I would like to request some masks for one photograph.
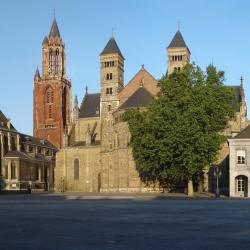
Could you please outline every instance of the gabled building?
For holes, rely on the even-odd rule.
[[[230,189],[230,193],[229,193],[231,197],[250,197],[250,125],[249,125],[237,135],[235,137],[228,139],[229,147],[229,176],[230,184],[229,182]]]
[[[1,186],[6,190],[26,190],[30,188],[34,190],[54,190],[54,179],[55,155],[57,150],[48,140],[41,140],[32,136],[23,134],[17,131],[12,124],[0,110],[0,173],[2,181]]]

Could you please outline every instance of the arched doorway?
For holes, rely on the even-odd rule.
[[[244,197],[248,197],[248,177],[247,177],[243,175],[240,175],[235,178],[235,192],[237,196]]]

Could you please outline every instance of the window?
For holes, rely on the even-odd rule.
[[[11,162],[11,178],[12,180],[16,179],[16,167],[14,162]]]
[[[108,111],[111,111],[111,105],[108,105]]]
[[[45,97],[46,97],[45,109],[46,119],[52,119],[53,117],[53,107],[54,97],[54,93],[52,87],[49,87],[46,91]]]
[[[31,152],[33,152],[33,147],[29,145],[28,147],[28,151]]]
[[[245,150],[237,150],[237,163],[240,164],[245,164],[246,163],[245,160],[246,154]]]
[[[46,92],[46,99],[47,103],[53,103],[54,99],[54,95],[53,91],[51,87],[49,87]]]
[[[79,180],[79,159],[75,159],[74,162],[74,180]]]
[[[49,118],[52,118],[52,105],[49,105]]]
[[[106,88],[106,94],[110,94],[111,96],[112,92],[112,88]]]
[[[59,49],[56,49],[56,75],[58,75],[59,71]]]
[[[51,48],[49,51],[49,74],[52,74],[53,68],[53,53]]]
[[[41,147],[38,147],[37,150],[38,153],[41,154]]]
[[[240,192],[244,192],[245,190],[245,180],[243,176],[239,176],[238,178],[237,176],[237,191]]]
[[[112,80],[112,73],[107,73],[106,76],[106,80]]]
[[[8,179],[8,165],[6,163],[5,168],[5,178]]]

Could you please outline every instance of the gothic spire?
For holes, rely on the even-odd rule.
[[[35,80],[36,78],[40,79],[40,73],[38,67],[37,67],[34,78]]]
[[[49,35],[49,37],[59,37],[60,39],[60,34],[56,19],[54,18],[51,28]]]
[[[78,99],[76,94],[75,96],[74,103],[74,107],[77,107],[78,109]]]

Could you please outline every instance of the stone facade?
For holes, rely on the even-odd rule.
[[[29,187],[33,190],[54,190],[54,179],[55,157],[57,149],[52,144],[45,140],[41,140],[37,138],[28,135],[22,134],[16,130],[9,120],[8,120],[0,110],[0,174],[1,178],[0,183],[1,188],[8,190],[27,190]]]
[[[229,155],[229,170],[230,190],[230,197],[250,197],[250,125],[240,133],[236,136],[228,140],[230,152]]]
[[[142,66],[132,79],[124,87],[124,58],[113,37],[112,37],[100,55],[100,94],[89,94],[87,91],[79,108],[77,98],[75,98],[73,121],[69,132],[65,139],[66,143],[64,148],[59,151],[56,158],[55,183],[55,187],[56,191],[114,192],[153,192],[161,190],[158,186],[146,186],[141,180],[133,159],[132,149],[129,145],[130,139],[130,135],[128,124],[122,121],[122,116],[126,108],[134,107],[147,108],[151,100],[155,97],[159,90],[156,79]],[[175,70],[179,70],[190,60],[190,52],[180,32],[178,30],[167,49],[168,55],[168,68],[167,72],[171,73]],[[236,120],[231,122],[225,132],[227,136],[237,134],[248,124],[246,117],[246,106],[243,85],[236,86],[230,86],[234,89],[240,108],[236,115]],[[207,191],[214,189],[214,177],[210,178],[210,168],[204,173],[203,189]],[[228,156],[228,147],[226,143],[218,156],[218,164],[222,164]]]

